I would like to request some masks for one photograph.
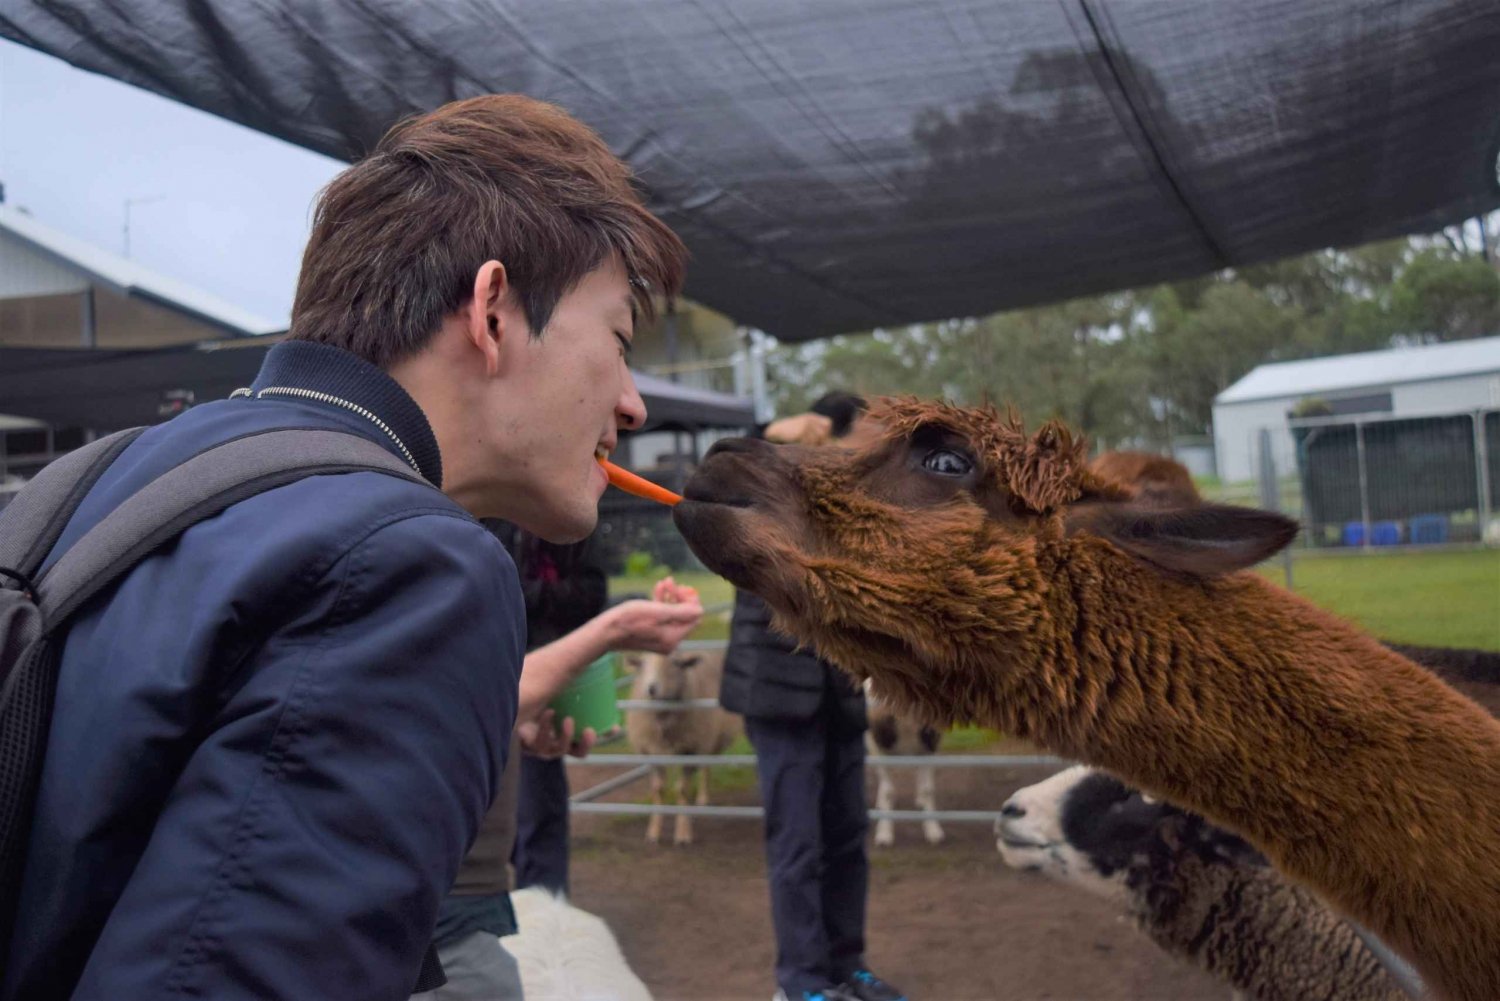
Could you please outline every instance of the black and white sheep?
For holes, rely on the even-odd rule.
[[[1136,925],[1164,951],[1192,962],[1228,982],[1241,996],[1266,1001],[1296,1001],[1313,997],[1329,1001],[1405,1001],[1407,996],[1352,929],[1306,890],[1281,877],[1247,842],[1195,815],[1136,792],[1108,774],[1077,765],[1016,793],[1004,805],[996,829],[999,851],[1008,866],[1038,872],[1119,903]]]
[[[884,812],[895,808],[896,791],[891,771],[880,762],[884,755],[923,756],[936,754],[941,745],[942,731],[900,714],[877,697],[867,679],[865,685],[868,719],[866,747],[877,775],[876,809]],[[933,812],[937,811],[935,771],[932,767],[915,767],[915,802],[919,810]],[[894,822],[889,819],[879,819],[875,825],[874,842],[881,847],[894,844]],[[922,822],[924,836],[929,844],[939,844],[944,838],[944,832],[937,819],[927,819]]]

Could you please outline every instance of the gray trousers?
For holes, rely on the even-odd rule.
[[[413,1001],[524,1001],[518,963],[504,947],[501,939],[488,932],[477,932],[440,948],[437,952],[448,981],[443,987],[411,996]]]

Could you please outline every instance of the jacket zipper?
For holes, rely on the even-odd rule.
[[[254,393],[248,388],[235,390],[229,398],[245,396],[260,399],[269,394],[305,398],[342,407],[367,419],[377,426],[396,446],[407,463],[421,476],[422,472],[414,457],[401,439],[387,424],[371,411],[347,400],[326,393],[295,387],[268,387]]]

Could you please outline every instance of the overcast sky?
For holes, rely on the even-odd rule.
[[[0,178],[8,205],[25,207],[35,219],[92,244],[121,253],[125,199],[161,197],[131,208],[131,257],[147,267],[206,289],[273,322],[286,322],[314,195],[342,167],[342,163],[112,80],[74,69],[61,61],[0,40]]]

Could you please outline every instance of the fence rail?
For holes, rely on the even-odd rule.
[[[738,767],[753,765],[757,758],[752,754],[687,755],[622,753],[594,755],[584,759],[567,759],[567,767],[574,769],[593,767],[645,766]],[[928,767],[946,768],[961,767],[1031,767],[1072,764],[1070,760],[1050,755],[938,755],[929,756],[915,755],[879,756],[877,763],[883,766],[899,768]]]
[[[675,815],[737,819],[762,819],[763,808],[755,806],[715,806],[581,802],[571,804],[572,812],[628,816]],[[1003,815],[998,811],[961,811],[870,810],[867,815],[873,820],[925,821],[993,823]]]

